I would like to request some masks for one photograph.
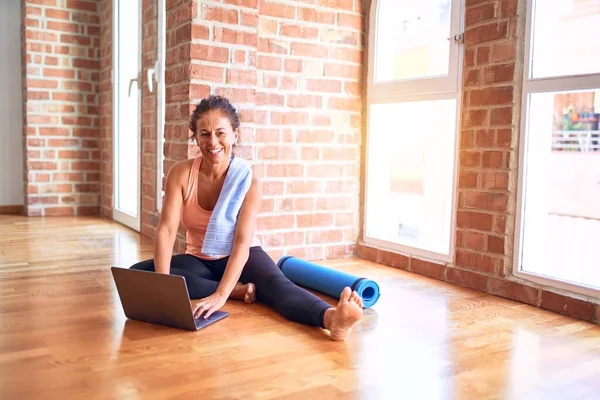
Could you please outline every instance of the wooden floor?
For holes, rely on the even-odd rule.
[[[151,242],[114,223],[95,218],[62,218],[30,219],[14,216],[0,216],[0,399],[144,399],[165,398],[230,399],[600,399],[600,327],[521,304],[359,260],[337,260],[326,264],[378,280],[383,295],[374,308],[365,311],[365,317],[346,343],[332,342],[321,330],[290,323],[262,305],[228,302],[223,309],[232,313],[229,318],[199,332],[187,332],[125,320],[109,271],[111,265],[128,266],[138,260],[151,257]]]

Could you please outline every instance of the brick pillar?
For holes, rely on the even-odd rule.
[[[364,14],[359,0],[339,0],[316,4],[300,3],[281,3],[268,0],[239,0],[220,3],[203,0],[191,2],[171,2],[167,11],[167,35],[165,171],[176,161],[197,155],[195,146],[188,146],[188,118],[191,110],[199,100],[210,94],[224,95],[230,99],[241,114],[242,130],[238,154],[254,163],[254,172],[264,181],[264,198],[258,225],[258,233],[264,246],[275,259],[289,253],[312,260],[353,254],[358,232],[359,153],[362,119],[361,79],[364,38]],[[180,234],[179,249],[184,247]]]
[[[364,15],[361,2],[357,0],[320,1],[315,4],[261,0],[259,6],[257,67],[258,75],[258,90],[254,115],[255,130],[253,140],[256,168],[264,178],[264,199],[258,226],[265,246],[276,260],[286,253],[311,260],[340,257],[353,254],[358,232],[360,157],[362,118],[362,90],[364,35]]]
[[[491,276],[505,276],[505,266],[512,257],[512,239],[513,229],[507,229],[507,224],[513,220],[516,200],[510,185],[511,179],[516,182],[516,131],[519,125],[521,67],[517,58],[517,0],[490,1],[471,6],[467,1],[465,20],[465,64],[463,80],[463,104],[460,155],[457,222],[456,266]]]
[[[200,35],[191,23],[196,16],[196,0],[179,0],[177,1],[167,1],[166,10],[166,51],[165,74],[165,125],[164,158],[163,169],[166,177],[171,166],[177,162],[188,158],[188,140],[189,136],[188,119],[190,104],[190,96],[194,95],[197,89],[191,83],[191,46],[192,38]],[[185,247],[184,235],[185,231],[181,223],[178,238],[174,247],[175,251],[180,253],[184,251]],[[154,218],[154,227],[158,224],[158,218]],[[205,95],[209,92],[204,91]]]
[[[59,2],[55,0],[39,1],[23,0],[23,49],[24,117],[25,209],[28,216],[76,215],[97,214],[99,210],[100,185],[99,110],[99,49],[100,45],[99,4],[95,2]]]
[[[191,61],[190,52],[192,37],[198,37],[199,33],[193,28],[192,20],[195,16],[196,2],[191,0],[167,2],[166,19],[167,30],[166,41],[166,64],[165,83],[166,89],[165,104],[165,142],[164,151],[165,159],[164,170],[166,175],[173,164],[188,157],[188,139],[189,135],[188,122],[190,96],[197,96],[196,88],[191,85]],[[208,91],[204,91],[205,96]]]
[[[100,106],[100,142],[101,156],[100,160],[101,182],[101,196],[100,200],[101,210],[101,215],[108,218],[112,218],[113,206],[112,208],[113,188],[113,169],[112,150],[113,146],[112,135],[112,79],[111,75],[112,67],[112,0],[101,0],[99,4],[101,20],[100,67],[100,82],[99,80],[100,92],[99,98]]]
[[[190,112],[201,99],[209,94],[226,96],[234,104],[241,116],[242,123],[241,145],[236,149],[237,154],[251,160],[253,156],[252,147],[248,145],[253,137],[254,112],[257,95],[257,70],[256,65],[258,37],[258,2],[254,0],[239,1],[233,6],[229,4],[216,4],[210,1],[198,0],[195,7],[198,17],[193,24],[193,43],[191,47],[191,82],[193,90],[190,94]],[[189,157],[195,157],[198,153],[197,146],[191,144],[188,151]]]

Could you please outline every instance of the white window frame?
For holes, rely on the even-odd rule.
[[[111,78],[112,102],[111,106],[112,116],[112,120],[111,124],[112,130],[112,216],[113,220],[131,228],[137,232],[141,232],[142,218],[142,187],[141,183],[142,171],[141,165],[142,155],[142,131],[141,127],[142,123],[142,92],[141,88],[142,82],[142,78],[141,73],[138,74],[136,84],[137,99],[140,112],[136,131],[138,146],[135,150],[139,157],[137,165],[137,179],[139,177],[137,197],[137,216],[133,216],[117,209],[118,199],[120,188],[117,177],[119,169],[119,152],[125,149],[119,149],[118,135],[122,134],[119,130],[119,95],[118,90],[115,90],[115,82],[118,77],[119,53],[118,49],[119,43],[119,33],[117,29],[119,22],[119,3],[127,1],[136,1],[138,5],[138,35],[140,39],[138,59],[138,64],[141,70],[143,64],[141,40],[143,37],[143,21],[142,0],[111,0],[112,15],[111,23],[112,37],[112,51]],[[118,82],[119,87],[127,83]]]
[[[537,93],[556,92],[580,90],[597,90],[600,86],[600,73],[592,74],[570,75],[555,77],[532,78],[532,48],[534,8],[535,0],[519,0],[519,15],[524,15],[526,19],[522,89],[519,150],[517,201],[513,260],[513,275],[524,280],[543,285],[566,290],[576,293],[600,298],[600,290],[582,285],[563,281],[522,270],[524,211],[524,197],[526,173],[526,162],[525,157],[527,153],[528,139],[529,95]]]
[[[376,82],[375,78],[377,69],[376,61],[377,47],[377,28],[379,24],[379,8],[384,1],[399,1],[397,0],[373,0],[369,14],[367,95],[366,116],[365,165],[364,200],[362,230],[362,243],[386,250],[406,254],[425,259],[447,263],[452,262],[455,254],[455,248],[459,154],[461,113],[462,103],[462,89],[463,47],[462,42],[464,27],[464,1],[452,0],[450,43],[449,64],[448,76],[443,77],[421,78],[403,80]],[[449,249],[447,254],[438,253],[396,243],[373,238],[367,236],[367,219],[369,184],[368,180],[369,172],[369,143],[370,107],[374,104],[437,100],[456,99],[456,106],[455,147],[452,189]]]
[[[165,94],[166,90],[165,85],[166,55],[166,4],[165,0],[158,0],[157,43],[157,58],[155,66],[155,72],[157,80],[157,89],[156,100],[157,114],[156,129],[157,129],[156,152],[156,211],[160,213],[162,209],[163,198],[164,192],[162,186],[164,171],[164,153],[165,111],[166,103]]]

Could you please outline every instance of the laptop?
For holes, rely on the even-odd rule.
[[[196,331],[206,327],[228,316],[228,312],[218,310],[205,320],[202,315],[197,320],[194,316],[184,276],[160,274],[155,272],[123,268],[112,266],[111,271],[125,315],[128,319],[187,330]]]

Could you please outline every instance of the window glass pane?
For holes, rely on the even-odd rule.
[[[449,42],[451,19],[452,0],[429,0],[413,1],[381,0],[378,12],[378,21],[376,39],[375,82],[398,80],[405,80],[419,78],[426,78],[449,75]]]
[[[600,288],[600,256],[598,252],[600,233],[600,134],[598,123],[600,115],[599,90],[553,93],[530,94],[530,108],[527,127],[528,147],[526,156],[527,172],[525,183],[522,270],[564,281]]]
[[[366,231],[367,237],[391,242],[441,254],[448,255],[451,235],[451,219],[454,161],[455,151],[456,99],[444,100],[371,105],[370,109],[369,144],[368,157]]]
[[[139,202],[138,197],[140,182],[138,173],[139,157],[139,139],[138,135],[140,110],[139,99],[139,82],[131,83],[131,79],[137,78],[139,69],[139,47],[140,43],[139,32],[139,5],[137,1],[122,0],[117,3],[119,7],[118,28],[118,68],[116,72],[118,76],[118,121],[118,132],[115,139],[117,143],[117,164],[118,168],[116,172],[118,185],[116,193],[117,199],[116,209],[134,216],[138,216]]]
[[[536,78],[595,73],[600,73],[600,54],[598,41],[600,37],[600,0],[535,0],[535,12],[533,18],[532,47],[532,77]]]

